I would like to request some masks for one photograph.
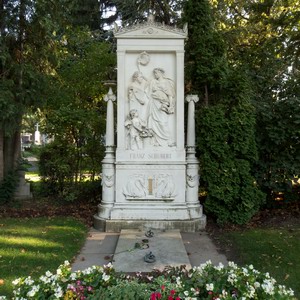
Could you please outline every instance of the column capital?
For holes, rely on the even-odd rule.
[[[191,94],[186,96],[186,100],[188,103],[191,102],[197,103],[199,100],[199,99],[198,95],[194,94]]]
[[[108,92],[104,97],[104,101],[107,102],[110,100],[113,102],[116,101],[116,97],[113,92],[111,87],[110,87]]]

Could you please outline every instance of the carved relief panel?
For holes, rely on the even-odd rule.
[[[125,142],[127,150],[140,150],[155,147],[172,147],[176,146],[175,134],[176,130],[175,118],[176,114],[176,88],[174,79],[175,75],[175,53],[148,53],[144,51],[140,53],[133,53],[127,54],[128,65],[132,66],[127,72],[126,77],[129,78],[126,94],[126,101],[124,123],[126,135]]]

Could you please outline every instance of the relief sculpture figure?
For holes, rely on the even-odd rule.
[[[137,71],[133,73],[132,79],[132,83],[129,85],[128,90],[129,110],[135,109],[139,112],[140,118],[145,121],[146,121],[148,112],[148,101],[149,103],[148,97],[146,91],[148,83],[141,72]]]
[[[140,118],[137,110],[135,109],[131,109],[133,110],[130,110],[129,114],[125,122],[125,127],[127,128],[128,132],[128,136],[127,140],[129,143],[128,148],[132,150],[143,149],[143,138],[149,137],[153,137],[151,132],[146,126],[146,122],[145,122]]]
[[[171,140],[171,136],[169,126],[169,118],[171,114],[174,114],[175,110],[175,89],[174,82],[170,79],[165,76],[165,71],[160,68],[155,68],[153,71],[154,79],[150,82],[148,91],[149,99],[148,127],[153,131],[154,140],[153,145],[156,146],[174,146],[174,141]]]
[[[123,188],[123,193],[126,197],[135,198],[142,198],[146,196],[147,195],[147,191],[145,183],[145,176],[142,174],[135,174],[129,178],[129,180],[126,185],[127,186]]]

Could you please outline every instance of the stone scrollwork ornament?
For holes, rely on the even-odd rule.
[[[140,53],[140,55],[139,55],[137,60],[138,64],[144,66],[148,65],[148,64],[150,61],[150,56],[147,52],[143,51],[145,52]]]
[[[102,186],[104,184],[105,186],[109,188],[113,186],[114,184],[114,175],[107,175],[103,174],[102,182]]]
[[[192,188],[196,186],[198,186],[199,176],[200,175],[191,175],[187,174],[187,179],[186,177],[187,185]]]

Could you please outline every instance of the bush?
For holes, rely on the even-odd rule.
[[[17,187],[19,178],[18,175],[17,171],[12,172],[8,173],[0,183],[0,205],[3,204],[9,203],[14,197]]]
[[[94,300],[103,299],[107,300],[136,299],[154,300],[159,299],[165,300],[198,299],[241,299],[245,300],[249,299],[271,299],[284,300],[293,299],[294,292],[282,285],[277,284],[275,279],[271,278],[268,273],[263,274],[256,270],[251,265],[242,268],[231,262],[226,268],[221,264],[214,266],[210,261],[192,269],[188,270],[184,267],[171,267],[167,268],[162,272],[156,271],[151,274],[146,275],[136,274],[136,276],[127,276],[120,274],[116,274],[111,264],[103,267],[98,267],[94,266],[82,271],[72,272],[68,261],[61,265],[55,274],[48,272],[35,281],[30,277],[16,279],[13,283],[15,287],[13,299],[92,299]]]

